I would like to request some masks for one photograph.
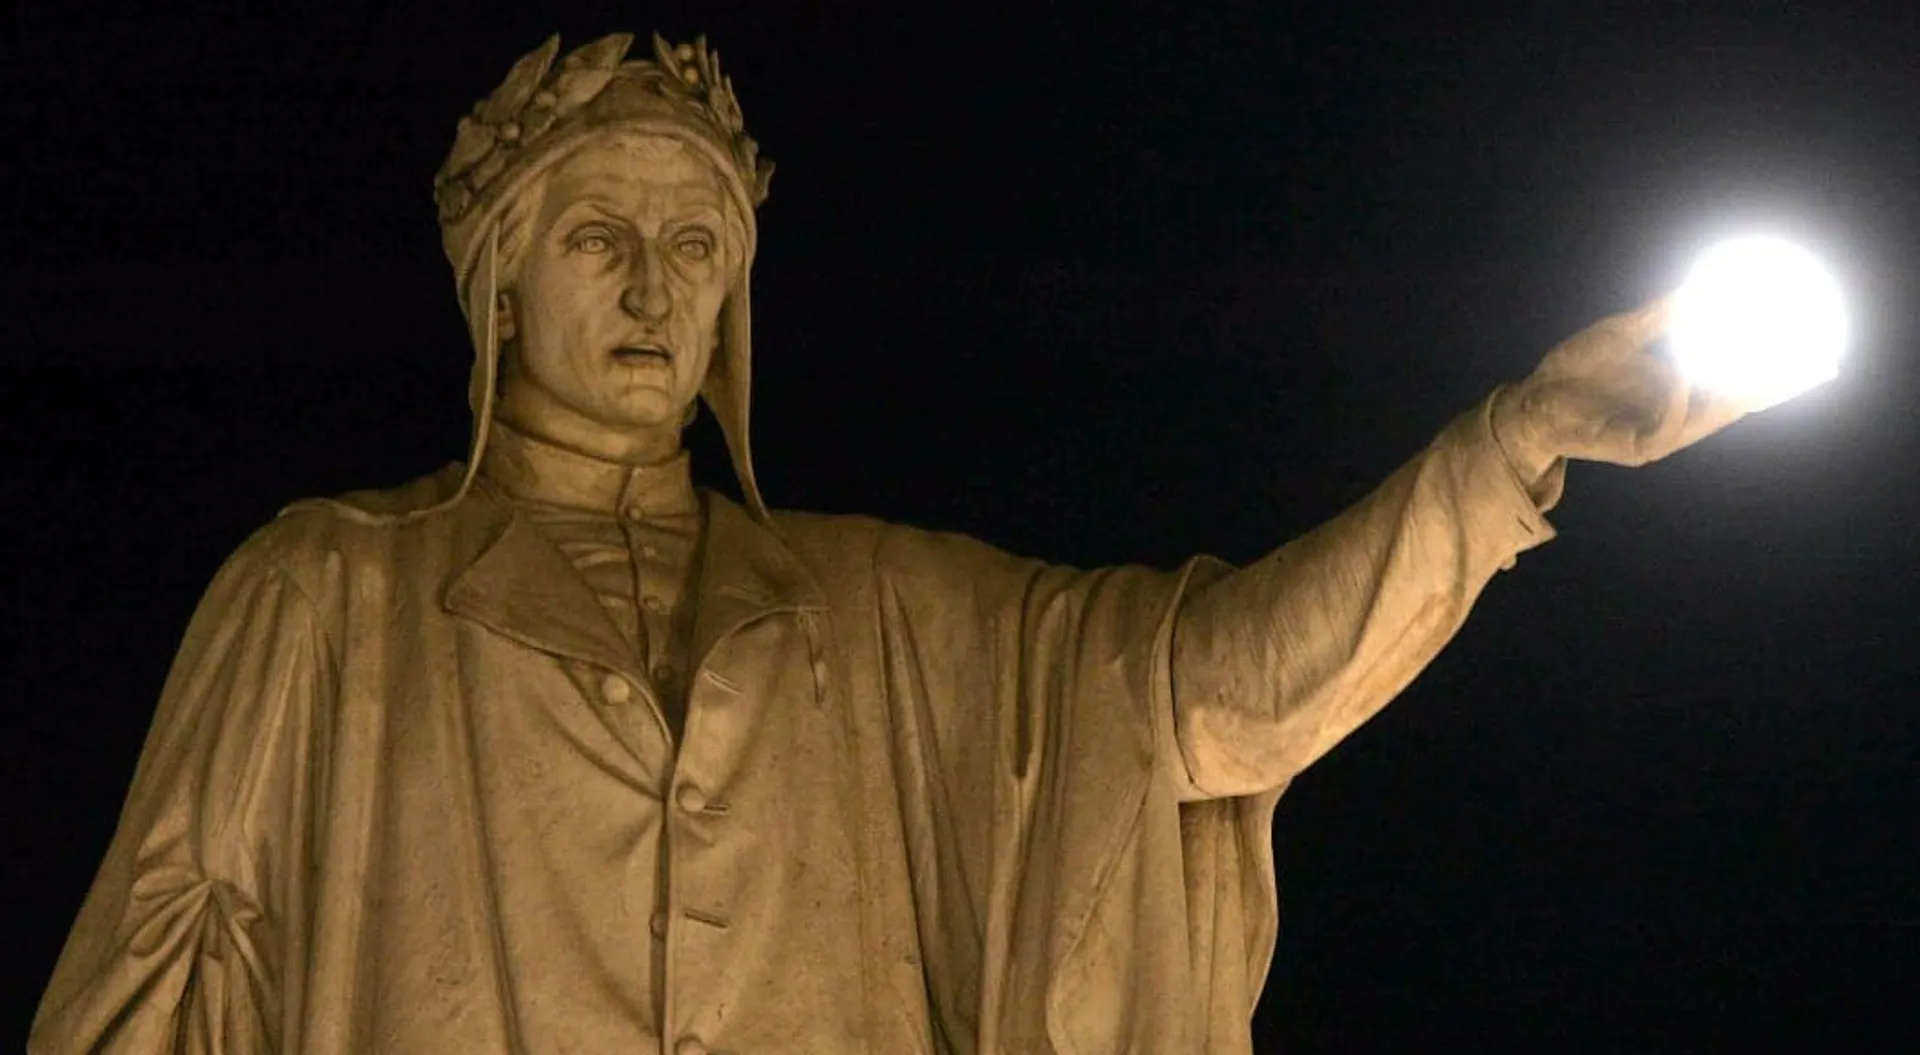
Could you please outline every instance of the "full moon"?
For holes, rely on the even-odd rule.
[[[1772,406],[1836,377],[1848,342],[1849,328],[1845,303],[1838,282],[1813,254],[1792,242],[1770,237],[1743,237],[1716,243],[1697,258],[1675,296],[1669,328],[1672,356],[1689,380],[1702,388],[1759,407]]]

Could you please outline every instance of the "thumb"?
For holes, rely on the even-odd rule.
[[[1681,433],[1680,446],[1687,446],[1714,433],[1739,420],[1756,408],[1743,402],[1696,388],[1691,395]]]
[[[1667,332],[1672,318],[1674,295],[1670,293],[1655,299],[1620,317],[1623,333],[1639,348],[1644,349],[1650,346]]]

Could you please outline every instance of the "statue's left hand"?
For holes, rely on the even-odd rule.
[[[1560,457],[1637,467],[1658,460],[1708,436],[1755,409],[1693,387],[1672,363],[1649,350],[1666,329],[1671,306],[1665,297],[1632,312],[1603,319],[1551,350],[1528,378],[1499,392],[1493,408],[1493,429],[1502,448],[1524,478],[1535,481]]]

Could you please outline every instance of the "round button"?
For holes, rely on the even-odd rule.
[[[652,676],[655,684],[664,687],[674,685],[678,673],[671,664],[661,664],[653,669]]]
[[[654,938],[662,940],[666,938],[668,930],[668,916],[664,911],[653,913],[649,923],[650,932]]]
[[[632,687],[626,679],[616,674],[609,674],[602,680],[601,689],[603,697],[608,703],[617,705],[626,703],[630,700],[632,693]]]
[[[708,1048],[698,1040],[692,1037],[683,1037],[675,1044],[674,1055],[706,1055]]]
[[[698,787],[691,784],[684,784],[676,791],[675,802],[683,810],[690,813],[695,813],[703,811],[707,804],[706,796]]]
[[[666,608],[666,604],[660,597],[653,595],[648,595],[643,598],[642,605],[648,611],[657,613],[661,612]]]
[[[646,544],[641,547],[641,554],[648,559],[653,559],[659,556],[659,548],[651,544]]]
[[[635,505],[627,508],[625,512],[630,519],[636,521],[643,521],[646,517],[646,512],[640,505]]]

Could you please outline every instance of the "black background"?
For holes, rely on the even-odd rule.
[[[223,556],[290,499],[403,480],[461,455],[467,349],[435,227],[429,186],[459,117],[551,30],[570,46],[615,29],[710,34],[734,76],[751,129],[778,164],[756,274],[756,435],[762,481],[775,505],[864,513],[976,534],[1012,550],[1077,564],[1254,558],[1355,500],[1450,419],[1580,325],[1663,291],[1705,237],[1761,225],[1803,237],[1843,273],[1857,314],[1856,354],[1842,380],[1647,470],[1575,466],[1553,542],[1495,581],[1463,634],[1402,699],[1295,784],[1279,810],[1282,939],[1257,1023],[1264,1049],[1618,1051],[1897,1049],[1920,1039],[1920,867],[1910,810],[1916,762],[1912,420],[1920,8],[1612,6],[1604,13],[1242,2],[1100,8],[862,5],[324,3],[141,8],[12,0],[0,72],[0,297],[5,589],[3,1036],[20,1038],[108,837],[168,662],[199,593]],[[696,434],[697,477],[728,485],[712,434]]]

